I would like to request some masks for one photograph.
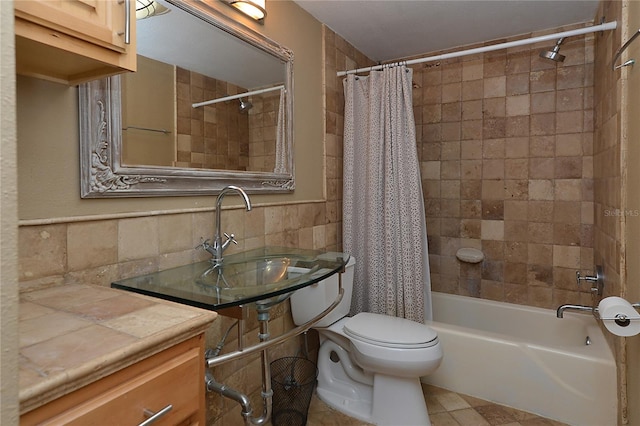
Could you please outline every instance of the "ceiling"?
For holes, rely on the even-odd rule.
[[[300,6],[343,38],[368,57],[377,62],[384,62],[481,42],[494,40],[579,23],[594,21],[599,0],[293,0]]]

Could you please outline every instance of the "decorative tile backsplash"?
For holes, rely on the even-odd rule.
[[[21,227],[19,234],[19,276],[23,290],[66,283],[81,282],[107,286],[116,279],[129,277],[207,259],[209,254],[195,247],[203,241],[213,237],[214,212],[181,213],[28,226]],[[320,249],[337,250],[336,223],[327,223],[325,203],[303,203],[291,205],[256,207],[250,212],[240,208],[225,210],[221,214],[225,230],[234,233],[239,244],[229,247],[229,253],[260,247],[265,244]]]

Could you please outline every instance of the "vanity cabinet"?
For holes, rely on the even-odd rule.
[[[152,415],[170,406],[166,414],[153,421],[153,425],[205,425],[204,342],[204,334],[194,337],[75,391],[21,416],[21,425],[47,424],[90,425],[137,425],[145,421]]]
[[[14,4],[16,44],[16,73],[41,78],[73,85],[123,72],[136,70],[135,27],[135,0],[16,0]]]

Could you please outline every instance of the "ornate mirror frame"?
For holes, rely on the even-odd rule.
[[[79,87],[81,191],[81,198],[166,196],[208,195],[217,193],[226,186],[232,184],[240,186],[249,193],[280,193],[293,191],[295,186],[294,175],[293,144],[293,52],[260,34],[239,24],[201,2],[186,0],[166,0],[172,4],[207,22],[213,26],[285,62],[285,141],[287,152],[286,173],[233,171],[153,166],[130,166],[121,164],[122,141],[120,76],[116,76],[83,84]]]

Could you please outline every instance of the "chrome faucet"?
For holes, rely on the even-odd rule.
[[[594,313],[594,307],[592,307],[581,305],[564,304],[557,308],[557,317],[559,318],[563,318],[564,311],[568,309],[572,310],[585,311],[591,312]]]
[[[234,191],[239,193],[242,197],[245,203],[248,212],[252,209],[249,197],[243,189],[237,186],[229,185],[222,189],[217,198],[216,205],[216,213],[215,232],[213,244],[209,244],[207,240],[202,243],[202,247],[213,256],[212,262],[214,267],[218,267],[222,264],[223,258],[222,256],[224,251],[229,245],[231,243],[237,244],[234,234],[221,233],[221,207],[224,196],[228,193]],[[227,238],[223,243],[222,239],[223,235]]]

